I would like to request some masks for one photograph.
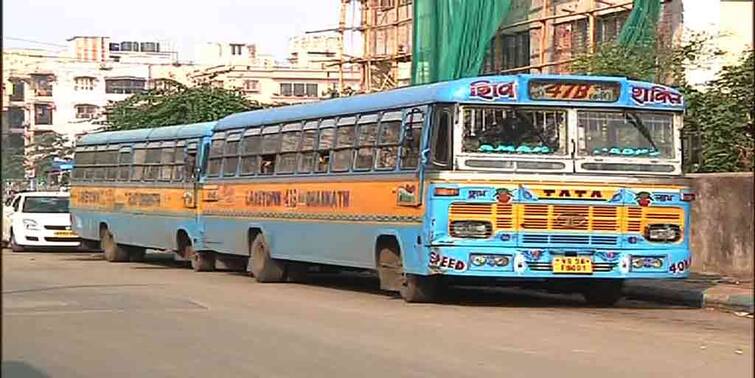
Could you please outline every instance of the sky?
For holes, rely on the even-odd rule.
[[[179,52],[179,60],[191,60],[194,56],[194,45],[206,42],[256,43],[258,53],[271,54],[280,59],[287,57],[288,38],[310,31],[337,27],[340,0],[223,0],[201,1],[150,0],[3,0],[3,46],[54,49],[65,48],[67,39],[76,35],[110,36],[112,41],[151,41],[158,40],[171,41]],[[19,39],[49,43],[44,44],[19,41]],[[346,38],[347,50],[351,42]]]

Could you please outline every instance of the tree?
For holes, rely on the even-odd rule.
[[[162,80],[159,87],[143,93],[136,94],[111,106],[108,112],[108,130],[122,130],[165,126],[200,122],[213,121],[234,113],[263,108],[258,102],[248,100],[238,91],[203,85],[195,87],[188,87],[171,80]]]
[[[753,51],[747,52],[739,64],[723,68],[717,79],[702,87],[689,86],[685,78],[685,72],[692,68],[704,67],[722,54],[710,36],[703,34],[693,34],[683,43],[675,45],[663,44],[641,44],[634,46],[625,46],[615,43],[602,44],[593,54],[585,54],[576,58],[571,67],[574,73],[613,76],[623,76],[633,79],[650,81],[676,87],[684,94],[687,107],[683,132],[686,144],[685,171],[692,172],[749,171],[753,169],[753,112],[751,107],[755,99],[753,95]]]
[[[55,158],[66,159],[70,159],[73,155],[73,147],[66,136],[53,132],[47,132],[47,133],[35,135],[33,141],[28,147],[27,156],[27,160],[34,169],[38,182],[47,182],[47,175],[51,169]]]
[[[703,90],[687,89],[688,110],[685,119],[685,129],[699,146],[695,151],[696,155],[687,169],[696,172],[718,172],[751,171],[755,168],[755,127],[753,123],[755,112],[752,107],[755,102],[755,68],[753,51],[748,51],[738,64],[727,66],[722,69],[717,79],[708,84]]]
[[[10,134],[2,138],[2,181],[10,181],[21,180],[25,178],[24,161],[24,143],[23,136],[18,134]]]

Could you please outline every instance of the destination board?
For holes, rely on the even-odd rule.
[[[579,101],[602,102],[614,102],[618,101],[621,88],[619,82],[587,81],[569,81],[553,79],[542,79],[540,80],[530,80],[528,87],[529,97],[533,100],[560,101]]]

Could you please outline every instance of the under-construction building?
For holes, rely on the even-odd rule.
[[[617,37],[632,8],[632,0],[513,0],[509,13],[489,45],[489,51],[483,69],[483,74],[500,73],[568,73],[569,65],[578,54],[592,51],[601,43]],[[412,31],[412,0],[341,0],[341,19],[340,32],[353,31],[361,34],[363,45],[363,56],[340,62],[360,63],[362,69],[362,89],[367,92],[376,91],[409,84],[411,73]],[[664,0],[658,30],[661,40],[670,41],[681,36],[681,0]],[[358,7],[357,13],[361,16],[357,25],[347,25],[344,14],[354,7]]]

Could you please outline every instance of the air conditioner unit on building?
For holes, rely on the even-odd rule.
[[[106,63],[101,63],[99,67],[100,70],[111,70],[112,68],[113,67]]]

